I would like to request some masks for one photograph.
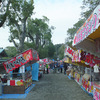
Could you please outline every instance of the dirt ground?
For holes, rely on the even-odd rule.
[[[37,82],[32,82],[35,84],[36,84],[34,88],[32,89],[24,100],[93,100],[93,98],[87,94],[87,93],[83,91],[79,85],[73,80],[69,80],[66,75],[65,75],[62,73],[55,73],[55,74],[51,72],[52,73],[46,74],[44,74],[42,78]],[[15,100],[13,99],[8,99],[11,100]],[[5,100],[7,99],[2,99]],[[21,99],[16,99],[19,100]]]

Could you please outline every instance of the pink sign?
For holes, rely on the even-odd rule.
[[[77,32],[74,37],[73,44],[74,45],[78,44],[79,43],[87,37],[92,33],[99,27],[100,23],[99,20],[100,22],[100,5],[98,6],[97,7],[94,11],[86,21],[83,25],[81,28],[80,26],[80,28]]]

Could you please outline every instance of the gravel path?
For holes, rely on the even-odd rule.
[[[57,73],[55,74],[52,73],[48,74],[44,74],[43,77],[37,82],[35,82],[33,83],[37,85],[32,89],[24,100],[93,100],[93,98],[91,97],[81,89],[81,87],[73,80],[69,80],[66,75],[65,75],[62,73]],[[13,100],[15,99],[11,99],[9,100]]]

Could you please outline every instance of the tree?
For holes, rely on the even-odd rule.
[[[9,46],[5,48],[6,54],[7,52],[8,57],[12,58],[13,57],[16,55],[17,55],[17,53],[16,48],[12,46]]]
[[[50,43],[48,47],[48,56],[49,58],[53,58],[55,50],[55,48],[53,44],[54,43]]]
[[[28,48],[30,47],[33,48],[38,51],[38,52],[40,56],[40,58],[51,57],[52,57],[54,52],[54,48],[51,40],[52,34],[52,30],[54,30],[54,27],[53,26],[49,26],[49,20],[46,16],[42,16],[44,17],[40,19],[36,18],[34,19],[30,18],[28,19],[27,28],[27,42],[25,43],[25,47]],[[52,51],[51,49],[52,47]]]
[[[33,4],[33,0],[27,0],[29,1],[25,0],[11,0],[12,4],[11,2],[9,11],[10,12],[8,16],[8,25],[10,28],[10,34],[11,32],[9,39],[10,42],[14,42],[13,43],[16,48],[18,52],[22,52],[24,48],[24,43],[26,36],[26,27],[27,19],[32,15],[34,7]],[[15,41],[17,40],[18,42]]]
[[[57,45],[53,45],[55,46],[55,50],[53,58],[54,58],[56,61],[58,57],[59,59],[60,52],[59,51],[60,47],[64,44],[55,44]]]
[[[48,58],[47,57],[49,58],[48,54],[48,47],[47,46],[43,47],[45,48],[39,47],[38,51],[40,59],[44,58]]]
[[[63,59],[64,57],[65,45],[66,44],[62,44],[58,51],[59,55],[59,59]]]
[[[40,46],[41,47],[44,48],[42,47],[49,45],[51,43],[52,31],[54,28],[52,25],[50,28],[48,24],[49,20],[47,17],[43,16],[43,19],[37,19],[39,18],[34,19],[30,19],[28,20],[27,29],[27,37],[31,39],[29,40],[31,40],[33,44],[35,49],[38,50]]]

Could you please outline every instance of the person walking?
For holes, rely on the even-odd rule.
[[[60,66],[60,71],[62,74],[63,67],[63,63],[61,63]]]
[[[66,71],[68,67],[68,63],[65,63],[64,61],[64,74],[66,74]]]
[[[49,66],[50,65],[46,64],[47,74],[49,73]]]
[[[54,73],[58,72],[57,71],[57,66],[55,61],[54,63]]]
[[[57,73],[59,73],[60,67],[60,65],[59,60],[56,65],[57,67]]]

